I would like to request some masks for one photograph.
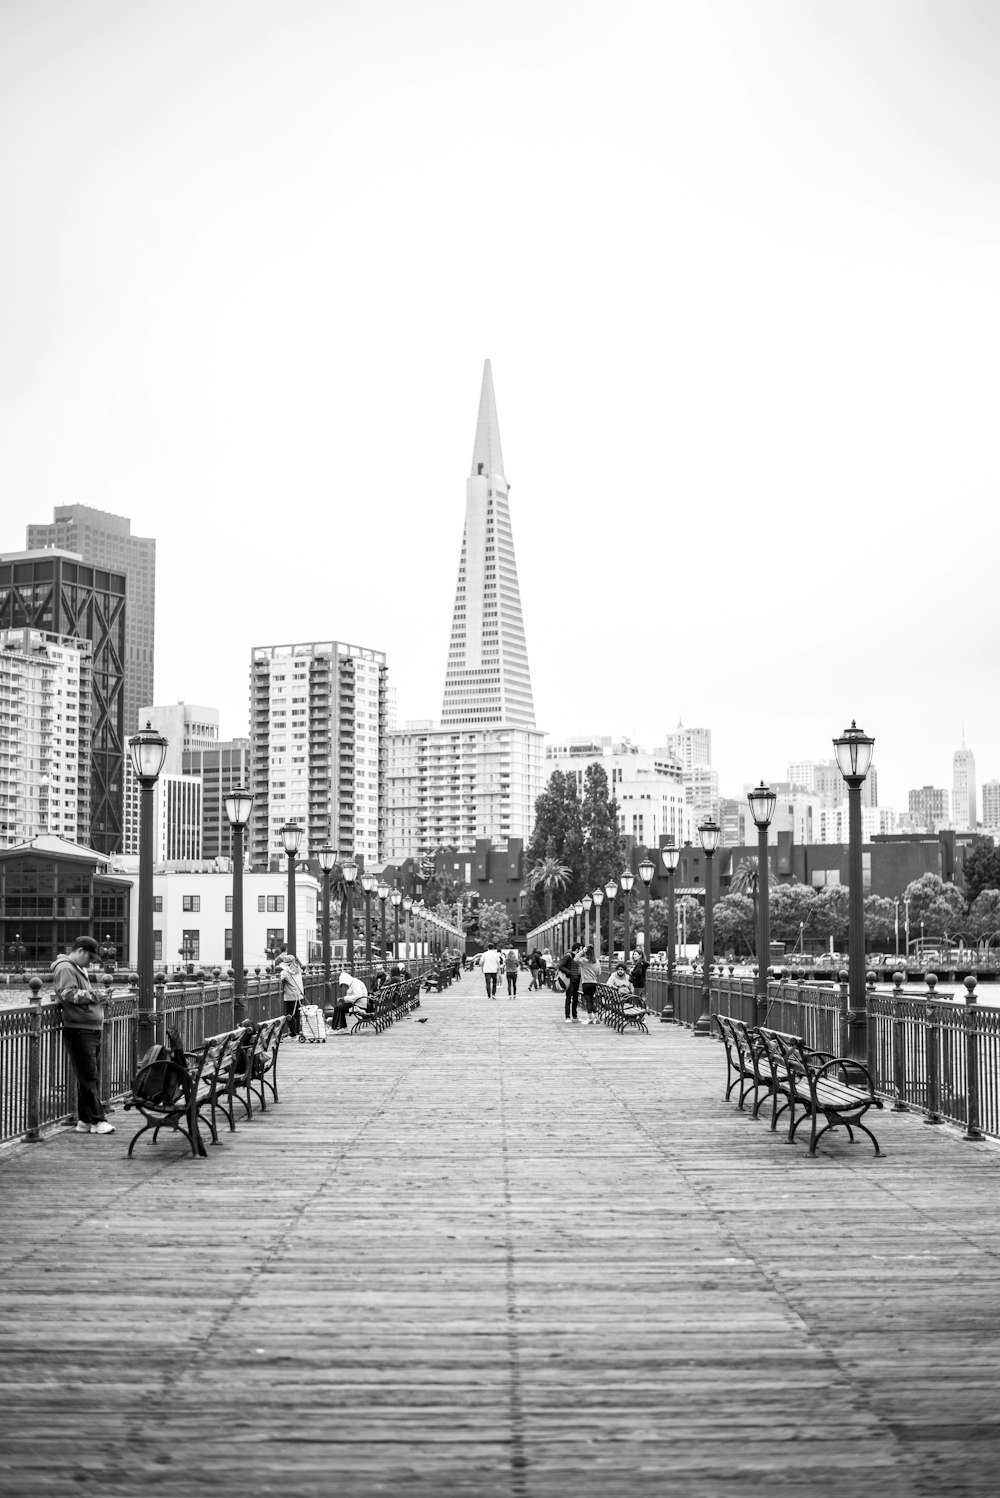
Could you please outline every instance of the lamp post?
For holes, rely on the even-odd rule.
[[[232,830],[233,886],[233,907],[232,950],[234,1023],[237,1028],[246,1020],[246,983],[244,965],[243,866],[244,860],[243,835],[251,814],[254,798],[252,792],[242,787],[231,791],[224,797],[227,816]]]
[[[758,830],[758,884],[757,975],[755,1024],[765,1024],[768,1002],[768,975],[770,942],[769,929],[769,879],[768,830],[773,818],[777,795],[762,781],[759,786],[748,794],[748,800],[753,818]]]
[[[167,740],[153,729],[148,720],[146,728],[128,740],[132,767],[140,786],[140,851],[138,913],[138,973],[137,1054],[141,1056],[154,1043],[153,897],[153,791],[164,762],[168,745]]]
[[[655,866],[647,855],[638,866],[638,872],[643,884],[644,904],[644,955],[648,964],[651,954],[650,907],[650,885],[655,873]]]
[[[406,950],[404,961],[408,962],[410,954],[412,927],[412,914],[413,902],[411,897],[404,897],[402,904],[405,919],[404,934],[404,943]]]
[[[721,834],[721,828],[711,818],[698,826],[699,837],[706,855],[704,936],[704,954],[702,980],[702,1010],[693,1028],[693,1033],[698,1036],[707,1036],[711,1034],[711,1012],[710,974],[714,953],[713,913],[714,889],[714,856]]]
[[[331,943],[330,923],[331,879],[337,858],[336,849],[326,844],[318,853],[318,859],[323,877],[322,955],[324,974],[324,1008],[329,1009],[332,1004]]]
[[[394,954],[397,965],[399,961],[399,911],[403,898],[402,890],[394,887],[390,897],[393,908],[394,926]]]
[[[618,890],[617,881],[609,880],[605,886],[605,892],[609,908],[608,915],[608,957],[609,967],[614,965],[614,920],[615,902]]]
[[[604,889],[598,888],[593,893],[592,898],[595,911],[594,935],[595,941],[595,960],[599,966],[601,959],[601,907],[605,899]]]
[[[899,899],[893,899],[894,909],[894,932],[895,958],[898,963],[899,955]]]
[[[390,892],[390,888],[384,879],[378,882],[376,891],[381,907],[381,947],[383,964],[387,961],[386,903]]]
[[[593,907],[593,897],[589,894],[584,896],[581,902],[584,912],[584,946],[588,948],[591,944],[590,939],[590,912]]]
[[[849,812],[849,876],[848,1025],[848,1059],[865,1062],[867,1058],[867,990],[865,974],[861,788],[871,765],[874,739],[864,734],[852,719],[851,727],[833,742],[838,766],[848,788]]]
[[[362,876],[361,883],[365,901],[365,960],[370,968],[371,960],[371,894],[376,890],[378,882],[377,876],[366,871]]]
[[[583,938],[583,933],[581,927],[581,918],[584,913],[584,906],[582,900],[574,902],[574,911],[576,918],[575,927],[578,944]]]
[[[282,842],[288,858],[287,915],[286,948],[289,954],[296,955],[296,906],[295,861],[302,837],[303,829],[297,823],[291,822],[283,825],[281,829]]]
[[[353,890],[358,871],[358,866],[354,858],[350,857],[342,863],[342,875],[347,894],[348,905],[346,927],[347,949],[347,966],[353,974],[354,958],[353,898]]]
[[[675,921],[675,897],[674,874],[678,865],[681,850],[673,845],[661,848],[661,856],[667,880],[668,896],[667,992],[667,1001],[661,1016],[661,1022],[671,1022],[674,1018],[674,977],[676,944]]]
[[[620,882],[624,897],[623,906],[625,933],[624,949],[626,961],[629,960],[631,948],[630,912],[631,900],[631,893],[634,883],[634,875],[627,869],[620,877]]]

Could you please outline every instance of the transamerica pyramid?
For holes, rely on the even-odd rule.
[[[466,511],[440,726],[481,728],[502,724],[533,730],[535,718],[509,509],[509,488],[504,472],[490,361],[485,360],[471,471],[466,484]]]

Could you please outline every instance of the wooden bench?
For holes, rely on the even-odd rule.
[[[131,1159],[135,1144],[141,1136],[151,1130],[153,1143],[157,1143],[160,1130],[165,1127],[176,1131],[186,1137],[194,1157],[207,1155],[199,1130],[202,1108],[208,1107],[213,1142],[218,1142],[213,1113],[218,1106],[218,1087],[225,1066],[225,1087],[230,1090],[230,1076],[242,1031],[232,1031],[209,1039],[197,1050],[157,1061],[139,1070],[133,1084],[133,1091],[124,1101],[124,1110],[136,1109],[146,1121],[130,1142],[127,1154]]]
[[[794,1142],[797,1131],[806,1119],[810,1125],[809,1154],[814,1157],[819,1140],[834,1127],[845,1127],[850,1141],[854,1141],[854,1129],[858,1129],[871,1140],[876,1157],[882,1155],[877,1138],[862,1120],[871,1108],[881,1109],[884,1103],[876,1096],[869,1072],[861,1063],[810,1049],[801,1038],[762,1027],[747,1033],[751,1037],[758,1037],[766,1056],[772,1106],[771,1130],[776,1130],[778,1118],[788,1111],[788,1142]]]
[[[714,1020],[724,1044],[727,1062],[727,1081],[725,1100],[729,1100],[735,1088],[739,1087],[738,1107],[742,1110],[748,1096],[754,1094],[753,1117],[757,1116],[764,1097],[771,1095],[771,1077],[770,1066],[765,1046],[757,1031],[744,1022],[721,1015],[714,1015]]]
[[[375,1033],[380,1033],[405,1014],[419,1006],[421,979],[409,979],[398,983],[386,985],[368,998],[367,1005],[363,1008],[354,1005],[348,1014],[354,1017],[351,1034],[366,1028],[373,1029]]]
[[[595,988],[596,1017],[602,1022],[622,1033],[629,1028],[648,1034],[646,1019],[650,1012],[642,1001],[618,989],[599,983]]]
[[[267,1111],[267,1094],[269,1090],[273,1102],[278,1102],[277,1079],[277,1065],[280,1042],[287,1031],[285,1016],[280,1016],[253,1026],[246,1026],[244,1042],[233,1076],[233,1090],[246,1111],[247,1119],[251,1118],[254,1098],[258,1102],[260,1111]]]

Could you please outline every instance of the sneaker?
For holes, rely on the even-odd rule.
[[[91,1126],[91,1133],[100,1134],[109,1134],[116,1131],[114,1125],[105,1120]]]
[[[573,1021],[568,1015],[565,1019],[566,1024],[567,1023],[572,1023]]]
[[[91,1132],[91,1125],[82,1121],[78,1121],[75,1127],[75,1131],[79,1133],[88,1134]]]

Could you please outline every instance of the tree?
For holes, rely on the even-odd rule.
[[[567,900],[579,899],[586,890],[584,838],[581,806],[574,777],[557,770],[551,775],[542,793],[535,801],[536,821],[526,852],[526,865],[531,872],[548,858],[569,869],[569,876],[561,889]],[[543,917],[551,915],[551,897],[546,905],[543,899],[544,888],[531,884],[530,872],[527,887],[531,896],[527,913],[529,925],[537,924]]]
[[[887,944],[893,941],[895,936],[895,906],[893,900],[881,896],[870,894],[864,900],[864,922],[866,941],[869,945]]]
[[[799,884],[780,884],[771,889],[769,903],[770,925],[773,939],[792,946],[798,943],[803,925],[808,930],[815,900],[815,893],[810,887]]]
[[[541,894],[544,899],[546,919],[550,918],[552,913],[553,896],[556,891],[565,891],[572,878],[572,869],[553,856],[547,856],[534,865],[528,876],[528,889],[535,894]]]
[[[724,895],[713,905],[713,938],[717,949],[731,948],[739,952],[752,953],[756,926],[753,901],[748,895],[737,892]]]
[[[756,950],[760,877],[760,865],[758,856],[750,855],[742,860],[732,877],[730,885],[730,894],[749,896],[752,902],[754,927],[753,950]]]
[[[828,885],[815,892],[808,920],[811,932],[825,940],[830,938],[836,947],[843,947],[848,938],[850,915],[850,903],[849,890],[846,885]]]
[[[1000,933],[1000,888],[982,889],[970,906],[966,924],[969,935],[975,941],[988,943],[992,937]]]
[[[585,879],[582,892],[589,893],[620,875],[623,861],[623,853],[617,827],[617,804],[610,796],[606,771],[598,761],[587,765],[584,780],[584,792],[582,806],[582,828],[586,850]]]
[[[964,864],[965,892],[971,906],[983,891],[1000,889],[1000,850],[984,840],[973,847],[966,858]]]
[[[501,946],[509,940],[511,929],[511,921],[504,904],[497,902],[484,902],[480,904],[478,915],[479,939],[481,945],[485,948],[491,945]]]
[[[960,890],[952,884],[946,884],[938,875],[926,874],[906,886],[903,898],[909,902],[909,929],[911,943],[919,937],[922,923],[925,937],[939,937],[965,928],[966,902]]]
[[[675,915],[675,928],[677,941],[684,940],[686,944],[700,942],[704,928],[704,911],[698,899],[690,895],[684,895],[676,900]]]

